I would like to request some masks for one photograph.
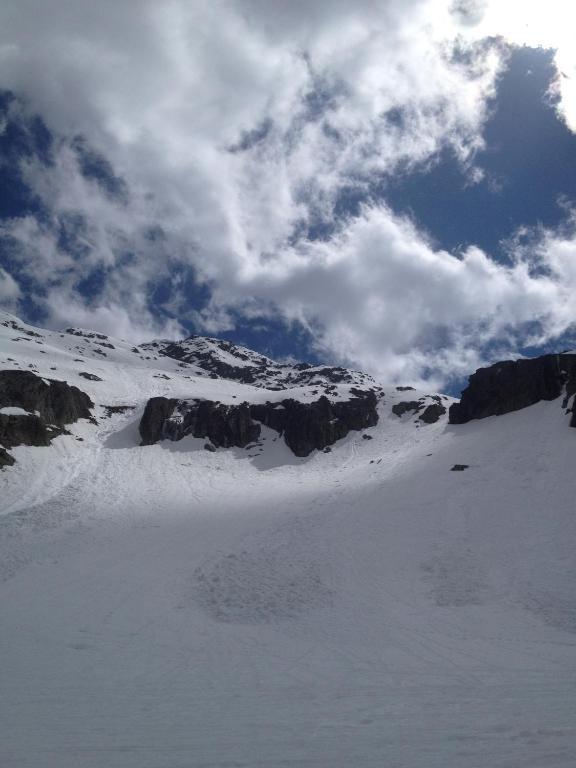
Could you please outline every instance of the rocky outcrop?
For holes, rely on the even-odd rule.
[[[442,404],[439,396],[426,396],[436,402],[426,405],[426,397],[421,398],[417,401],[402,401],[392,406],[392,412],[400,418],[405,414],[411,412],[417,414],[422,411],[419,416],[419,420],[426,424],[431,424],[437,422],[441,416],[446,413],[446,408]]]
[[[392,411],[396,416],[401,417],[406,413],[412,411],[416,413],[420,410],[422,406],[419,401],[402,401],[397,403],[392,406]]]
[[[0,414],[0,443],[5,449],[21,445],[48,446],[54,437],[65,432],[64,426],[74,422],[81,418],[91,418],[90,408],[94,406],[89,397],[79,389],[64,382],[44,379],[30,372],[9,370],[0,372],[0,408],[9,411]],[[24,413],[9,413],[10,409],[21,409]]]
[[[175,408],[179,401],[175,399],[170,399],[163,397],[155,397],[148,400],[142,417],[139,426],[139,432],[142,439],[140,445],[152,445],[165,438],[165,425],[172,415]]]
[[[19,407],[28,412],[37,413],[45,423],[61,426],[72,423],[82,418],[91,418],[90,410],[94,405],[90,398],[81,390],[62,381],[45,379],[27,371],[0,370],[0,408],[11,406]]]
[[[4,448],[0,447],[0,469],[1,469],[7,466],[12,466],[15,462],[15,460]]]
[[[442,415],[446,414],[446,408],[442,405],[438,403],[434,403],[429,405],[428,405],[420,415],[419,420],[427,424],[436,423]]]
[[[233,380],[247,384],[254,384],[259,374],[265,373],[267,366],[265,357],[255,365],[235,365],[221,359],[210,350],[206,351],[202,349],[195,350],[194,354],[179,342],[174,342],[158,349],[158,353],[184,362],[192,362],[217,377]],[[230,343],[220,340],[214,340],[214,344],[221,350],[230,354],[230,349],[234,347]],[[241,361],[249,360],[236,349],[234,355],[230,355],[231,359],[237,358]],[[192,336],[189,340],[199,338]]]
[[[278,403],[269,403],[253,405],[250,409],[254,418],[283,435],[286,443],[296,456],[306,457],[314,450],[321,450],[343,438],[352,430],[359,430],[373,426],[378,422],[377,405],[377,396],[368,390],[363,397],[355,397],[346,401],[331,402],[327,397],[323,396],[311,403],[303,403],[289,398]]]
[[[322,450],[348,434],[350,430],[360,430],[374,425],[378,422],[376,394],[369,391],[358,397],[343,401],[331,402],[324,395],[312,403],[303,403],[289,398],[277,403],[228,405],[206,400],[186,401],[162,398],[152,398],[148,402],[140,424],[142,445],[149,445],[163,439],[178,440],[187,435],[209,439],[215,447],[246,446],[259,437],[262,424],[280,433],[288,446],[297,456],[307,456],[314,450]]]
[[[52,438],[62,433],[60,429],[56,427],[48,427],[40,417],[33,414],[27,415],[5,415],[0,412],[0,444],[6,448],[10,448],[21,445],[38,446],[36,447],[48,446]]]
[[[576,354],[545,355],[539,358],[500,362],[490,367],[478,369],[470,378],[468,387],[463,391],[460,402],[452,405],[449,412],[449,420],[451,424],[462,424],[472,420],[495,415],[501,415],[527,407],[541,401],[551,401],[566,393],[566,404],[569,398],[576,393]],[[571,426],[576,426],[576,413],[573,409]]]
[[[195,400],[187,401],[157,397],[148,401],[139,428],[142,439],[142,445],[149,445],[164,439],[176,441],[188,435],[200,438],[208,438],[214,447],[244,447],[260,436],[260,426],[252,421],[248,404],[229,405],[207,400]]]

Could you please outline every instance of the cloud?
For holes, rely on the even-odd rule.
[[[155,335],[184,335],[183,326],[172,319],[155,315],[148,303],[149,292],[158,281],[170,278],[172,265],[191,246],[164,235],[155,206],[135,189],[128,200],[109,191],[117,189],[99,170],[96,176],[86,174],[85,155],[77,152],[77,142],[60,140],[54,148],[48,165],[34,156],[25,155],[20,164],[20,173],[27,186],[34,191],[40,213],[32,213],[0,221],[0,237],[4,255],[8,257],[12,273],[25,277],[29,294],[38,309],[46,314],[48,323],[55,326],[78,323],[109,333],[121,334],[136,341]]]
[[[572,30],[576,24],[576,8],[564,0],[548,0],[544,3],[539,0],[508,0],[502,3],[495,0],[459,0],[455,6],[456,12],[460,11],[469,21],[468,35],[476,39],[483,36],[498,35],[515,45],[546,48],[554,50],[558,76],[550,94],[554,100],[559,114],[571,131],[576,132],[576,51],[574,47]]]
[[[562,234],[545,231],[533,233],[528,248],[515,241],[510,247],[511,265],[498,264],[477,247],[470,247],[458,256],[433,248],[409,220],[394,215],[386,206],[367,206],[328,241],[304,241],[284,251],[276,261],[261,268],[248,284],[255,295],[275,306],[282,306],[287,317],[310,324],[321,347],[339,355],[342,360],[395,381],[421,382],[424,378],[439,384],[464,373],[484,361],[488,346],[498,341],[503,352],[513,350],[520,338],[540,345],[566,331],[576,320],[572,297],[576,288],[576,229]],[[234,297],[218,289],[211,302],[215,309],[234,303]]]
[[[15,309],[17,305],[17,302],[21,295],[20,289],[17,283],[10,274],[0,267],[0,301],[2,305],[9,309]]]
[[[533,275],[526,257],[505,268],[474,247],[458,256],[434,249],[414,224],[394,216],[383,204],[367,204],[355,218],[338,206],[345,194],[367,195],[376,180],[434,163],[442,149],[455,153],[472,182],[479,180],[474,162],[507,49],[498,34],[516,41],[525,37],[495,2],[428,0],[291,0],[184,1],[104,0],[97,5],[77,0],[5,0],[0,11],[0,85],[24,96],[58,136],[51,165],[24,159],[21,171],[42,202],[43,216],[29,215],[3,224],[16,267],[33,276],[51,322],[78,322],[108,330],[118,324],[126,335],[177,332],[170,315],[213,332],[231,327],[235,311],[301,322],[326,353],[395,378],[441,377],[483,358],[483,346],[538,319],[542,338],[568,327],[571,313],[559,287],[570,277],[554,255],[560,246],[552,234],[541,236],[549,275]],[[191,303],[181,274],[188,269],[213,292],[208,307]],[[171,285],[163,318],[155,318],[150,297],[159,281]],[[559,108],[570,126],[567,84],[561,82]],[[96,287],[84,298],[80,287],[88,280]]]

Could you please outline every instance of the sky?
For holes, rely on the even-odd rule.
[[[30,321],[53,328],[80,326],[132,340],[200,334],[220,336],[278,358],[334,362],[365,370],[386,381],[454,390],[469,372],[498,359],[576,347],[576,52],[571,39],[576,13],[565,0],[355,0],[167,0],[161,3],[144,0],[4,0],[0,6],[0,306]]]

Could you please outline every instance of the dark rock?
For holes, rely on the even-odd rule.
[[[252,421],[248,404],[228,405],[213,401],[203,400],[185,401],[156,397],[148,401],[139,427],[143,445],[152,444],[162,439],[179,440],[188,435],[200,438],[208,438],[215,447],[244,447],[258,438],[260,434],[260,426]]]
[[[396,389],[398,391],[410,391],[415,389],[414,387],[408,386],[397,386]]]
[[[8,466],[12,466],[15,462],[14,457],[9,454],[5,449],[0,446],[0,469]]]
[[[164,427],[166,422],[170,417],[174,409],[179,401],[175,399],[169,399],[162,397],[156,397],[148,400],[141,420],[139,426],[140,437],[142,438],[141,445],[152,445],[164,438]]]
[[[442,405],[438,403],[434,403],[426,407],[423,412],[419,417],[420,420],[425,423],[430,424],[434,423],[438,421],[440,417],[446,413],[446,408]]]
[[[105,405],[101,407],[103,407],[105,411],[105,417],[109,418],[113,415],[118,414],[123,414],[136,408],[132,405],[115,405],[111,406],[109,405]]]
[[[0,372],[0,408],[11,406],[19,407],[28,412],[38,412],[40,417],[45,423],[61,426],[75,422],[82,418],[91,418],[90,408],[95,407],[88,395],[79,389],[64,382],[43,378],[27,371],[18,371],[6,370]]]
[[[451,471],[463,471],[469,468],[469,465],[463,464],[455,464],[451,469]]]
[[[90,339],[95,339],[106,340],[109,338],[107,335],[94,332],[86,331],[79,329],[71,328],[67,328],[65,332],[68,334],[85,338]]]
[[[158,354],[170,357],[185,365],[190,364],[197,365],[213,378],[221,378],[234,380],[273,390],[287,389],[292,387],[334,385],[341,383],[349,384],[374,382],[369,376],[340,367],[316,366],[309,363],[285,364],[277,363],[257,353],[221,339],[199,337],[193,335],[182,341],[176,342],[164,342],[142,345],[144,349],[157,348]]]
[[[10,415],[0,414],[0,444],[6,448],[10,448],[21,445],[40,446],[49,446],[51,439],[62,432],[57,428],[49,428],[40,417],[32,414],[28,415]]]
[[[101,382],[102,380],[100,377],[94,374],[86,372],[79,372],[79,376],[85,379],[92,381],[97,381]]]
[[[373,438],[372,436],[367,434],[363,434],[362,437],[362,439],[367,440],[372,440]]]
[[[546,355],[539,358],[500,362],[490,367],[478,369],[470,378],[468,387],[462,392],[461,401],[450,406],[449,419],[451,424],[462,424],[474,419],[481,419],[489,416],[500,415],[521,409],[543,400],[547,401],[559,398],[565,386],[568,397],[576,392],[576,354],[559,354],[557,355]],[[576,413],[573,412],[571,426],[576,426]]]
[[[160,354],[179,360],[195,363],[211,373],[212,378],[222,378],[234,380],[243,383],[252,384],[255,380],[255,369],[251,366],[235,366],[221,360],[209,351],[195,351],[192,356],[180,342],[175,342],[169,344],[161,350]],[[218,339],[218,346],[226,352],[234,346]],[[244,355],[237,350],[235,356],[241,359],[246,359]],[[197,338],[192,335],[191,339]]]
[[[296,456],[306,457],[314,450],[321,450],[346,436],[350,430],[361,430],[374,425],[378,422],[377,399],[373,392],[367,392],[364,397],[331,403],[324,395],[313,403],[303,403],[290,399],[284,400],[280,403],[257,404],[250,407],[250,412],[254,418],[283,435],[286,443]]]
[[[25,328],[19,325],[13,320],[7,320],[0,323],[3,326],[25,334],[31,337],[43,338],[42,335],[33,331],[25,329]]]
[[[260,437],[261,423],[283,435],[286,443],[297,456],[307,456],[314,450],[321,450],[347,435],[350,430],[361,430],[376,424],[378,420],[376,408],[377,399],[374,393],[368,392],[363,396],[346,401],[331,403],[324,395],[310,404],[288,399],[278,403],[228,405],[206,400],[185,401],[158,397],[148,401],[140,425],[142,445],[149,445],[163,439],[178,440],[187,435],[202,438],[209,438],[213,445],[219,447],[245,447]]]
[[[392,412],[399,417],[403,416],[406,413],[412,411],[417,412],[422,409],[422,404],[417,401],[403,401],[393,405],[392,408]]]
[[[210,452],[216,452],[216,447],[210,443],[206,443],[204,446],[204,449]]]

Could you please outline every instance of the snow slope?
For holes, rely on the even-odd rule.
[[[164,768],[308,766],[390,768],[572,768],[576,763],[576,647],[575,478],[572,464],[576,438],[557,400],[462,426],[418,424],[413,415],[394,416],[392,404],[424,394],[384,387],[379,426],[339,441],[330,452],[297,459],[272,430],[265,430],[262,449],[205,451],[197,438],[139,448],[137,424],[149,396],[208,397],[230,403],[286,397],[286,392],[209,377],[201,367],[151,353],[134,353],[129,344],[33,329],[4,314],[0,326],[0,369],[18,367],[74,383],[94,398],[99,425],[79,422],[47,448],[14,448],[17,465],[0,472],[0,765],[4,768]],[[312,384],[290,390],[290,396],[312,399]],[[131,405],[135,409],[107,416],[104,405]],[[450,472],[456,462],[470,465],[465,472]],[[85,380],[80,372],[98,375],[103,381]]]

